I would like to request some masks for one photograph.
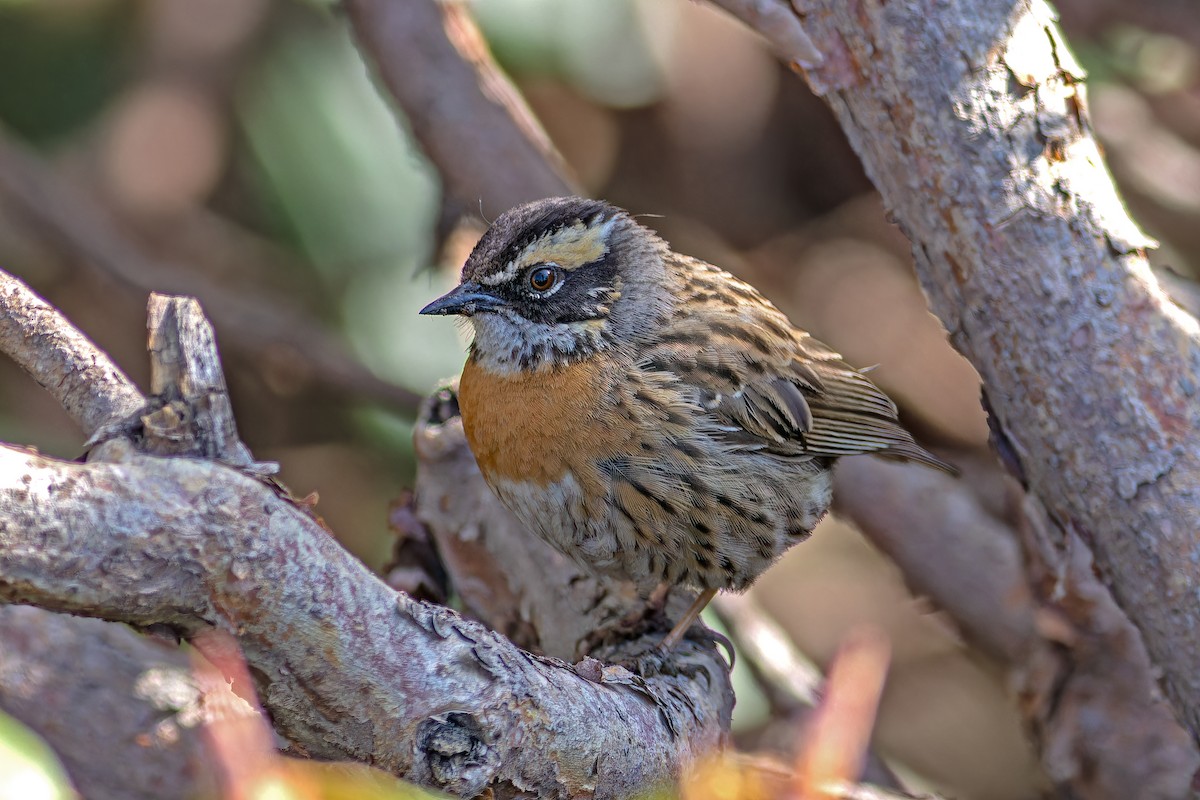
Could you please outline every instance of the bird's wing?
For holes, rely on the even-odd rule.
[[[954,469],[919,446],[899,423],[895,404],[861,372],[846,364],[836,352],[790,324],[787,318],[750,286],[724,274],[705,265],[697,286],[689,284],[694,295],[680,304],[680,311],[665,326],[645,363],[652,369],[668,369],[699,393],[700,400],[731,439],[740,445],[796,457],[830,457],[870,453],[892,458],[917,461],[949,472]]]

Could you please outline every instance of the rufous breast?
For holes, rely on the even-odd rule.
[[[616,424],[607,400],[611,398],[614,377],[597,358],[566,364],[502,374],[481,367],[475,359],[469,359],[460,378],[459,401],[466,436],[485,479],[492,480],[528,481],[544,487],[559,481],[570,471],[578,482],[593,491],[601,491],[597,464],[625,450],[634,434],[627,425]]]

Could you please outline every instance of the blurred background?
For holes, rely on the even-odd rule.
[[[282,0],[0,0],[0,263],[57,306],[146,387],[145,302],[150,289],[196,294],[214,321],[243,438],[259,458],[281,462],[283,479],[297,495],[320,492],[319,511],[348,548],[376,569],[390,554],[387,507],[412,480],[412,402],[463,364],[465,340],[451,321],[417,317],[416,310],[449,287],[480,226],[505,209],[480,206],[464,222],[443,200],[438,177],[406,133],[406,121],[380,95],[337,13],[325,4]],[[897,399],[910,426],[935,448],[984,453],[987,435],[974,371],[948,347],[912,276],[908,250],[828,111],[752,34],[708,5],[674,0],[477,0],[468,3],[501,66],[511,75],[587,193],[643,214],[677,249],[715,262],[756,283],[796,321],[861,366],[879,364],[872,376]],[[889,632],[896,653],[877,732],[877,749],[898,768],[958,797],[1003,800],[1038,796],[1036,771],[998,668],[962,643],[949,623],[906,589],[898,571],[847,524],[831,518],[753,590],[808,656],[823,665],[852,625],[871,620]],[[1186,277],[1200,269],[1200,5],[1183,1],[1064,0],[1058,6],[1068,38],[1087,71],[1093,122],[1134,218],[1162,244],[1152,261]],[[0,439],[73,459],[83,439],[60,409],[10,363],[0,359]],[[735,723],[748,740],[762,721],[763,704],[745,689]],[[54,212],[78,223],[74,240],[43,221]],[[43,178],[67,194],[46,196]]]

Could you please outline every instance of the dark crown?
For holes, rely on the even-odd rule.
[[[464,265],[462,276],[463,280],[476,280],[493,271],[501,269],[520,254],[528,245],[548,234],[581,222],[590,226],[624,212],[603,201],[577,197],[558,197],[541,200],[515,207],[498,217],[478,242]]]

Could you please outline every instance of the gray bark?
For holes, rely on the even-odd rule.
[[[934,310],[949,329],[952,342],[980,372],[1002,455],[1065,531],[1093,548],[1098,566],[1120,605],[1140,629],[1168,696],[1194,737],[1200,732],[1200,556],[1195,537],[1200,517],[1200,325],[1162,293],[1145,260],[1149,242],[1126,215],[1090,131],[1083,76],[1042,0],[903,0],[881,4],[807,0],[797,15],[824,58],[805,78],[830,105],[898,223],[913,243],[918,275]],[[722,0],[734,13],[742,3]]]
[[[587,658],[577,666],[522,651],[505,638],[447,608],[413,600],[387,587],[342,548],[305,506],[263,475],[237,437],[211,330],[193,300],[155,297],[151,302],[151,352],[156,396],[142,414],[100,427],[102,441],[85,464],[59,461],[17,448],[0,445],[0,599],[142,626],[169,625],[187,637],[217,626],[237,638],[276,729],[313,756],[363,761],[426,785],[469,797],[490,789],[502,797],[526,791],[542,796],[622,797],[676,780],[685,766],[723,742],[733,704],[726,666],[710,643],[687,642],[666,659],[652,649],[656,636],[624,643],[607,654],[626,659],[637,671]],[[88,376],[70,367],[52,390],[64,398],[79,396],[72,383]],[[124,394],[129,386],[106,371],[96,395]],[[61,334],[45,341],[69,340],[70,325],[49,310],[43,322]],[[8,291],[0,303],[37,306],[32,292]],[[56,359],[94,361],[81,336],[77,349]],[[0,321],[25,318],[20,307],[6,310]]]

